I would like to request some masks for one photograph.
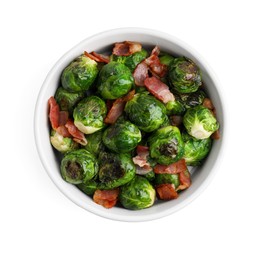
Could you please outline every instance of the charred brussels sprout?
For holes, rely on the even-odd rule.
[[[200,85],[201,86],[202,85],[201,74],[199,67],[191,60],[184,57],[180,57],[173,60],[169,66],[169,70],[168,74],[169,80],[174,89],[180,93],[189,93],[197,91]]]
[[[52,130],[50,139],[51,143],[55,149],[56,149],[60,152],[63,153],[74,150],[74,149],[78,148],[78,143],[74,142],[71,138],[67,137],[64,137],[54,130]]]
[[[77,186],[80,190],[86,194],[91,196],[91,195],[95,194],[94,193],[97,189],[97,182],[94,180],[92,179],[90,180],[85,183],[78,184]]]
[[[122,56],[112,55],[110,60],[116,62],[121,63],[125,65],[129,68],[131,72],[133,72],[137,65],[148,56],[148,54],[146,50],[143,49],[139,52],[135,52],[134,54],[127,56]]]
[[[120,186],[125,184],[131,180],[135,175],[135,167],[129,154],[116,154],[112,153],[102,152],[99,157],[99,161],[100,165],[98,176],[100,183],[99,185],[99,189],[112,189]]]
[[[105,147],[102,141],[103,131],[98,131],[92,134],[89,134],[87,137],[87,145],[83,147],[85,148],[85,149],[96,156],[101,152],[104,151]]]
[[[125,208],[134,210],[138,210],[150,207],[154,204],[155,198],[155,191],[153,187],[146,178],[139,176],[135,176],[134,179],[125,185],[121,187],[121,189],[119,197],[121,203]]]
[[[74,92],[80,92],[88,90],[96,78],[98,74],[97,62],[84,55],[81,55],[65,68],[63,72],[62,71],[61,80],[62,86],[69,91]]]
[[[130,69],[123,64],[116,62],[111,62],[103,66],[103,67],[100,72],[99,77],[97,84],[98,90],[101,96],[105,99],[116,99],[128,93],[131,88],[132,88],[134,80],[131,72]]]
[[[184,152],[184,148],[183,141],[181,135],[181,134],[178,128],[174,126],[165,126],[167,127],[160,128],[149,137],[148,141],[150,149],[150,156],[156,160],[159,164],[168,165],[172,163],[177,161],[182,158]]]
[[[78,101],[79,101],[84,97],[84,93],[83,92],[79,92],[75,93],[70,92],[62,87],[59,87],[56,92],[55,95],[55,99],[59,105],[61,111],[68,111],[71,115],[72,113],[74,108]]]
[[[138,128],[146,132],[151,132],[159,128],[166,120],[166,109],[164,105],[154,97],[149,95],[148,95],[146,91],[145,93],[139,93],[134,96],[130,101],[128,101],[125,107],[125,111],[127,114],[131,122],[135,124]]]
[[[198,139],[205,139],[207,138],[214,132],[219,129],[219,124],[214,116],[210,110],[200,105],[196,106],[196,107],[188,109],[185,114],[183,119],[183,123],[188,133],[189,134],[194,137]]]
[[[101,129],[105,126],[104,122],[103,122],[107,112],[107,108],[105,102],[100,98],[96,96],[91,96],[84,99],[78,103],[73,112],[74,122],[74,123],[79,130],[86,134],[91,134]]]
[[[197,106],[202,104],[204,99],[206,96],[205,92],[201,91],[203,90],[198,90],[198,91],[188,94],[180,94],[179,96],[183,103],[186,109]]]
[[[141,133],[139,129],[133,124],[128,121],[120,121],[112,125],[105,130],[103,136],[103,142],[106,146],[106,147],[115,152],[122,153],[124,153],[132,151],[138,144],[141,140]]]
[[[212,140],[210,138],[202,139],[198,139],[191,136],[184,132],[183,134],[182,132],[182,136],[184,143],[184,154],[183,158],[185,159],[187,165],[195,166],[200,164],[201,160],[205,158],[208,154],[211,149],[212,144]]]
[[[180,184],[179,175],[177,174],[155,174],[154,184],[156,185],[165,184],[174,184],[176,190]]]
[[[84,149],[77,149],[79,150],[72,151],[66,154],[63,158],[61,162],[61,174],[64,180],[70,183],[75,184],[85,183],[90,180],[97,174],[98,170],[98,163],[95,157],[90,153]]]

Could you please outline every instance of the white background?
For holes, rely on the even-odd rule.
[[[1,115],[0,222],[0,259],[173,259],[260,259],[259,245],[260,241],[260,171],[258,166],[260,159],[260,118],[259,114],[260,62],[260,43],[259,39],[260,11],[256,1],[200,1],[143,1],[139,0],[123,1],[53,1],[0,1],[0,111]],[[80,208],[67,199],[53,184],[44,170],[38,157],[34,143],[33,126],[33,116],[36,99],[42,83],[50,69],[62,55],[81,40],[98,32],[114,28],[135,26],[156,29],[169,33],[188,43],[204,56],[216,73],[221,83],[226,105],[227,124],[225,153],[217,174],[208,188],[191,204],[174,214],[158,220],[140,223],[125,223],[108,220],[94,215]]]

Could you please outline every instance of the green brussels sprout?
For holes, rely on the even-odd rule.
[[[77,186],[81,191],[90,196],[92,196],[97,189],[98,189],[98,185],[96,181],[93,179],[90,180],[85,183],[78,184]]]
[[[124,153],[132,151],[138,144],[141,140],[142,136],[140,131],[137,126],[128,121],[119,121],[112,125],[107,128],[104,132],[102,140],[106,147],[115,152],[120,153]]]
[[[159,128],[165,121],[167,116],[166,115],[166,109],[164,105],[158,100],[154,97],[145,92],[146,93],[141,93],[135,94],[135,95],[131,100],[126,103],[125,110],[130,121],[135,124],[138,128],[146,132],[151,132]]]
[[[133,72],[137,65],[148,56],[147,50],[143,49],[141,51],[133,53],[132,55],[127,56],[123,56],[111,55],[110,60],[116,62],[121,63],[125,65],[129,68],[131,72]]]
[[[180,131],[179,130],[176,126],[165,126],[167,127],[160,128],[149,137],[148,141],[150,149],[150,156],[156,160],[159,164],[168,165],[181,159],[183,155],[184,151],[184,146]]]
[[[121,188],[119,196],[119,199],[121,203],[125,208],[133,210],[137,210],[144,209],[150,207],[154,204],[155,198],[156,193],[154,188],[153,187],[147,179],[140,176],[135,176],[130,182],[123,186]]]
[[[59,133],[52,129],[51,134],[50,141],[53,147],[57,150],[62,153],[67,153],[65,152],[71,151],[77,148],[78,148],[78,143],[77,143],[72,139],[68,137],[64,137],[60,134]]]
[[[194,137],[198,139],[205,139],[207,138],[214,132],[219,129],[219,124],[216,119],[215,117],[209,109],[201,105],[196,106],[196,107],[188,109],[185,114],[183,118],[183,123],[188,133],[189,134]]]
[[[161,52],[159,55],[159,57],[160,63],[165,64],[163,65],[169,66],[170,64],[175,58],[169,54],[164,52]]]
[[[169,70],[168,74],[169,80],[174,89],[175,90],[180,93],[189,93],[197,91],[200,86],[202,85],[201,72],[198,66],[191,60],[187,58],[183,57],[179,57],[174,59],[169,66]]]
[[[106,99],[116,99],[125,95],[129,92],[133,85],[134,81],[132,74],[129,68],[123,64],[116,62],[111,62],[103,66],[103,67],[100,72],[97,84],[98,91],[103,98]]]
[[[145,174],[140,175],[145,178],[150,182],[151,182],[155,179],[155,175],[154,171],[151,171]]]
[[[154,184],[156,185],[165,184],[174,184],[175,189],[177,189],[180,184],[180,182],[179,175],[177,174],[155,174]]]
[[[199,90],[197,91],[192,93],[186,94],[180,94],[179,96],[183,103],[186,109],[197,106],[197,105],[201,105],[206,96],[205,92],[201,90]]]
[[[83,147],[85,148],[85,149],[96,156],[101,152],[105,150],[105,147],[102,141],[103,131],[98,131],[92,134],[89,134],[87,138],[87,145]]]
[[[182,115],[184,114],[186,110],[184,105],[183,102],[177,99],[173,100],[175,101],[170,101],[167,103],[166,104],[166,111],[167,115]]]
[[[64,180],[70,183],[75,184],[85,183],[93,178],[97,174],[98,170],[98,163],[96,158],[90,153],[84,149],[80,149],[66,153],[61,162],[61,174]]]
[[[107,112],[107,108],[105,102],[100,98],[96,96],[89,96],[78,103],[73,112],[74,122],[74,123],[78,129],[82,132],[86,134],[91,134],[101,129],[105,126],[104,121]]]
[[[72,113],[74,108],[78,101],[79,101],[84,97],[84,93],[83,92],[79,92],[75,93],[70,92],[62,87],[59,87],[56,92],[55,95],[55,99],[59,105],[61,111],[68,111],[71,115]]]
[[[98,177],[100,182],[99,187],[99,189],[113,189],[122,185],[123,185],[132,180],[135,175],[135,167],[129,154],[116,154],[112,153],[102,152],[99,157],[100,169],[99,167]]]
[[[95,80],[98,74],[97,62],[84,55],[81,55],[76,59],[69,64],[63,71],[61,77],[61,82],[63,87],[69,91],[74,92],[80,92],[88,90],[92,84]]]
[[[212,142],[211,138],[202,139],[198,139],[191,136],[185,132],[182,133],[182,137],[184,144],[184,153],[183,157],[185,160],[187,165],[196,166],[196,165],[200,165],[201,160],[205,158],[208,154],[211,149],[212,143]]]

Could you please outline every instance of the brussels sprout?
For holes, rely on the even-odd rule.
[[[166,105],[167,115],[182,115],[184,114],[186,110],[184,105],[182,101],[176,99],[173,101],[169,101]]]
[[[67,137],[64,137],[54,130],[52,128],[50,140],[53,147],[59,151],[59,152],[64,153],[75,149],[78,147],[78,143],[74,142],[71,138]]]
[[[184,144],[184,154],[183,158],[185,159],[187,165],[195,166],[200,164],[200,161],[206,157],[211,149],[212,143],[212,142],[211,138],[202,139],[198,139],[193,137],[189,135],[185,132],[182,133],[182,137]]]
[[[162,51],[159,55],[160,63],[164,64],[165,65],[169,66],[170,64],[174,59],[175,58],[167,53],[163,52]]]
[[[98,184],[97,183],[95,180],[92,179],[90,180],[85,183],[78,184],[77,187],[83,192],[88,195],[92,196],[97,189]]]
[[[131,72],[133,72],[137,65],[148,56],[147,50],[143,49],[142,50],[131,55],[127,56],[123,56],[111,55],[111,56],[110,60],[113,61],[124,64],[125,65],[129,68]]]
[[[181,57],[173,60],[169,66],[169,70],[168,74],[169,80],[174,89],[180,93],[189,93],[197,91],[200,85],[201,86],[202,85],[201,74],[199,67],[191,60],[187,58],[183,57]]]
[[[155,174],[154,184],[156,185],[165,184],[174,184],[175,188],[176,190],[180,184],[180,182],[179,175],[177,174]]]
[[[131,88],[132,88],[134,81],[132,74],[129,68],[123,64],[116,62],[111,62],[103,66],[103,67],[100,72],[97,84],[97,87],[100,94],[104,99],[116,99],[128,93]]]
[[[84,55],[81,55],[66,67],[62,73],[61,78],[61,82],[63,87],[69,91],[74,92],[80,92],[88,90],[96,78],[98,74],[97,62]]]
[[[120,186],[125,184],[131,180],[135,175],[135,167],[129,154],[116,154],[112,153],[102,152],[99,157],[100,168],[99,169],[98,175],[100,183],[99,185],[99,189],[112,189]]]
[[[107,108],[105,102],[100,98],[96,96],[90,96],[80,101],[75,108],[73,112],[74,122],[74,123],[79,130],[86,134],[90,134],[95,132],[103,128],[105,125],[103,121],[105,116],[107,112]]]
[[[96,175],[98,171],[98,163],[95,157],[90,153],[84,149],[77,149],[79,150],[72,151],[66,154],[63,158],[61,162],[61,174],[64,180],[70,183],[75,184],[85,183]]]
[[[177,127],[173,126],[165,126],[167,127],[160,128],[149,137],[148,141],[150,149],[150,156],[156,160],[159,164],[168,165],[181,159],[183,155],[184,151],[184,146],[180,131]]]
[[[146,132],[151,132],[157,129],[165,122],[166,118],[166,109],[164,105],[154,97],[145,92],[146,93],[141,93],[135,94],[135,96],[129,101],[127,103],[125,107],[125,111],[127,114],[131,122],[135,124],[138,128]]]
[[[203,90],[199,90],[197,91],[192,93],[186,94],[180,94],[179,96],[183,103],[186,109],[197,106],[202,104],[204,99],[206,96],[205,92],[201,91]]]
[[[155,179],[155,175],[154,171],[151,171],[147,173],[142,175],[141,176],[145,178],[150,182],[151,182]]]
[[[60,109],[63,111],[67,111],[71,114],[72,114],[74,107],[77,103],[79,101],[84,97],[84,93],[83,92],[79,92],[75,93],[70,92],[62,87],[59,87],[56,92],[55,95],[55,99],[59,105]]]
[[[142,136],[140,131],[135,125],[128,121],[119,121],[107,128],[104,132],[102,140],[106,147],[115,152],[122,153],[130,152],[130,151],[134,149],[141,140]]]
[[[183,119],[183,123],[188,133],[189,134],[194,137],[198,139],[205,139],[207,138],[214,132],[219,129],[219,124],[214,116],[210,110],[201,105],[196,106],[196,107],[188,109],[185,114]]]
[[[103,131],[98,131],[92,134],[89,134],[87,138],[87,145],[83,147],[85,148],[85,149],[96,156],[101,152],[104,151],[105,147],[102,141]]]
[[[154,189],[147,179],[140,176],[135,176],[134,179],[125,185],[121,187],[121,190],[119,195],[119,199],[121,203],[125,208],[133,210],[137,210],[146,208],[151,207],[154,203],[156,194]]]

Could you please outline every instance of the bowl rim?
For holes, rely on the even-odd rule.
[[[186,206],[199,196],[208,186],[216,174],[217,170],[219,167],[219,163],[223,157],[223,147],[225,143],[226,129],[226,124],[225,101],[221,89],[219,80],[209,64],[207,62],[202,55],[185,42],[174,36],[165,32],[148,28],[136,27],[121,27],[100,32],[91,36],[86,38],[74,46],[64,54],[60,58],[54,65],[48,73],[39,91],[36,102],[34,112],[34,125],[33,123],[34,131],[34,138],[38,154],[41,162],[45,170],[52,181],[61,192],[69,199],[77,205],[84,209],[97,215],[111,220],[131,222],[138,222],[155,220],[169,215],[181,209]],[[216,159],[212,168],[203,183],[188,197],[179,204],[162,211],[147,215],[130,216],[128,217],[124,215],[115,214],[109,211],[106,213],[93,207],[90,205],[84,205],[74,197],[69,195],[61,186],[59,181],[52,175],[40,144],[39,117],[37,117],[41,108],[41,99],[50,79],[51,79],[56,70],[60,65],[74,49],[76,49],[83,44],[93,39],[108,37],[112,35],[126,34],[127,33],[140,33],[148,35],[152,37],[158,37],[174,43],[185,49],[200,61],[206,69],[209,76],[214,83],[217,92],[219,96],[220,103],[223,113],[222,117],[223,121],[223,125],[221,125],[222,131],[222,135],[221,137],[222,141]]]

